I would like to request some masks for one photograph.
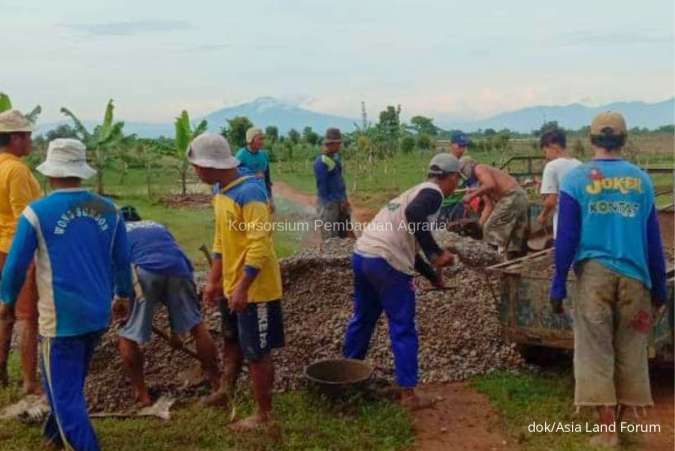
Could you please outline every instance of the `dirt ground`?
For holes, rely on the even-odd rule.
[[[425,386],[419,391],[425,395],[439,400],[432,409],[421,410],[415,413],[413,419],[413,425],[416,435],[416,441],[414,449],[420,451],[473,450],[506,450],[517,449],[513,441],[506,436],[500,423],[499,416],[490,405],[488,398],[472,389],[465,383],[451,383]]]
[[[653,408],[647,410],[647,415],[642,421],[643,424],[659,424],[661,428],[661,433],[647,433],[643,434],[643,444],[642,449],[652,451],[671,451],[675,449],[675,405],[674,374],[672,369],[659,369],[652,371],[652,392],[655,404]]]

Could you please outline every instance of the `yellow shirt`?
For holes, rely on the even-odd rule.
[[[18,157],[10,153],[0,152],[0,252],[8,253],[16,230],[16,225],[19,217],[27,205],[42,195],[40,187],[28,166]]]
[[[224,294],[229,298],[245,271],[257,271],[257,275],[249,289],[249,302],[255,303],[279,300],[282,296],[282,284],[279,266],[273,244],[270,213],[266,190],[261,181],[253,177],[240,177],[223,189],[214,197],[215,229],[213,251],[222,257],[222,278]]]

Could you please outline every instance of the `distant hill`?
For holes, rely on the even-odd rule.
[[[513,131],[522,132],[530,132],[538,128],[546,121],[557,121],[563,128],[577,129],[590,124],[594,116],[600,112],[609,110],[621,112],[625,117],[629,127],[646,127],[652,129],[664,125],[675,123],[675,97],[670,99],[655,103],[647,103],[639,101],[629,102],[617,102],[597,107],[590,107],[578,103],[562,106],[535,106],[498,114],[483,120],[471,121],[463,121],[453,118],[440,116],[436,118],[437,125],[445,129],[461,129],[465,131],[473,131],[490,128],[497,130],[507,128]]]
[[[546,121],[556,121],[565,128],[577,129],[589,124],[594,116],[599,112],[609,110],[618,111],[625,115],[629,127],[646,127],[651,129],[664,125],[675,123],[675,97],[664,101],[655,103],[636,102],[618,102],[596,107],[590,107],[578,103],[562,106],[535,106],[498,114],[486,119],[473,121],[463,120],[457,116],[435,115],[435,123],[443,129],[461,129],[467,131],[491,128],[498,130],[505,128],[520,132],[530,132],[538,128]],[[223,108],[203,116],[208,122],[210,131],[218,132],[226,124],[226,120],[238,116],[247,116],[255,125],[263,128],[270,125],[278,126],[280,134],[286,134],[292,127],[299,131],[308,126],[321,135],[327,127],[338,127],[347,132],[354,131],[355,119],[312,111],[269,97],[263,97],[235,106]],[[161,136],[173,137],[174,133],[173,123],[157,123],[125,122],[125,133],[129,134],[134,133],[143,138],[155,138]],[[38,124],[37,134],[41,134],[68,121],[62,121]],[[85,126],[91,129],[96,124],[91,121],[85,121]]]
[[[238,116],[245,116],[250,119],[253,124],[259,127],[276,126],[281,134],[286,134],[292,127],[301,132],[304,127],[308,126],[321,135],[328,127],[337,127],[347,132],[353,131],[356,120],[344,117],[315,112],[292,105],[271,97],[262,97],[250,102],[221,109],[209,114],[204,117],[209,123],[209,129],[213,131],[219,131],[222,126],[226,124],[226,120]]]

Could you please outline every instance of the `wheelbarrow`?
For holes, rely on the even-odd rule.
[[[363,361],[354,359],[327,359],[312,363],[305,368],[304,375],[310,386],[314,388],[320,393],[332,397],[341,397],[362,390],[366,388],[371,377],[373,371],[372,367]]]

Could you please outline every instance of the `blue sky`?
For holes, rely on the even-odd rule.
[[[185,108],[194,116],[262,96],[273,96],[320,111],[357,117],[364,99],[371,116],[388,104],[401,104],[407,117],[413,114],[475,118],[532,105],[580,102],[595,105],[617,100],[660,101],[675,94],[674,6],[672,0],[645,0],[638,2],[595,0],[556,2],[535,1],[375,0],[319,0],[175,1],[119,0],[112,2],[73,0],[58,1],[0,0],[1,38],[0,90],[9,93],[19,108],[28,109],[37,104],[43,105],[45,121],[59,118],[58,107],[67,106],[84,118],[100,118],[107,98],[115,98],[119,116],[127,120],[158,122],[170,120]]]

